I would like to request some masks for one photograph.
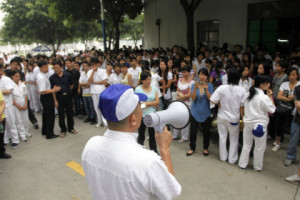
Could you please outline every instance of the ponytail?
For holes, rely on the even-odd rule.
[[[249,97],[247,98],[250,102],[251,100],[254,96],[256,93],[255,87],[256,86],[252,85],[249,90]]]

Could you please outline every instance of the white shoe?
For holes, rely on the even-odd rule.
[[[300,180],[300,176],[297,175],[299,174],[295,174],[286,178],[286,181],[295,182],[299,182]]]
[[[98,128],[102,125],[100,124],[96,124],[95,127]]]
[[[177,141],[179,142],[177,143],[183,143],[187,142],[187,140],[181,139]]]
[[[272,149],[273,152],[277,152],[280,148],[280,145],[279,144],[275,144],[275,145]]]
[[[32,134],[29,133],[25,136],[28,138],[32,137]]]
[[[27,138],[25,137],[26,138],[22,138],[20,139],[24,142],[27,142]]]
[[[273,147],[274,146],[277,144],[275,140],[273,143]],[[281,145],[281,143],[278,144]]]

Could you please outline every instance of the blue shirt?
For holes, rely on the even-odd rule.
[[[143,90],[141,85],[139,86],[135,89],[136,94],[137,93],[142,93],[146,95],[147,95],[148,99],[147,98],[147,102],[150,102],[155,101],[156,94],[158,90],[156,86],[151,85],[152,90],[150,91],[152,92],[148,93]],[[155,107],[149,107],[141,109],[143,110],[143,117],[148,114],[153,112],[157,110],[156,109]]]
[[[204,122],[211,114],[210,107],[210,103],[208,99],[205,91],[204,94],[200,94],[199,88],[197,88],[196,97],[195,101],[192,101],[191,113],[194,118],[197,122]],[[207,83],[209,93],[212,94],[214,90],[213,87],[213,85],[209,83]],[[193,92],[195,84],[193,84],[191,90],[191,92]]]

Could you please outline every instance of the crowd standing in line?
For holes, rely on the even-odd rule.
[[[228,50],[228,45],[224,44],[221,48],[213,47],[210,51],[205,45],[201,45],[194,55],[189,51],[176,45],[171,48],[154,48],[148,50],[128,47],[115,51],[109,51],[104,52],[95,49],[67,54],[58,53],[49,57],[42,55],[15,56],[0,58],[0,99],[1,103],[0,112],[0,158],[8,158],[12,157],[5,153],[4,145],[16,148],[19,143],[19,137],[24,143],[32,136],[29,131],[30,121],[35,128],[39,128],[34,113],[42,113],[41,132],[48,140],[59,137],[64,138],[67,132],[73,134],[77,133],[74,122],[74,115],[81,119],[85,116],[84,122],[99,127],[107,127],[107,122],[98,106],[99,95],[111,85],[122,84],[130,86],[138,93],[143,93],[149,97],[143,108],[143,116],[149,113],[166,109],[171,101],[178,100],[183,102],[191,109],[191,116],[190,125],[181,130],[172,130],[173,139],[181,143],[190,142],[190,149],[185,155],[190,156],[195,154],[198,126],[201,125],[203,137],[203,155],[209,156],[210,130],[214,116],[217,116],[217,126],[219,138],[219,148],[220,160],[232,164],[238,162],[238,166],[243,170],[247,168],[250,152],[254,142],[254,170],[259,171],[263,170],[263,160],[267,139],[274,140],[272,152],[279,152],[285,133],[291,133],[284,166],[290,166],[296,160],[300,131],[300,84],[299,80],[300,62],[300,46],[288,55],[283,55],[278,52],[272,57],[263,45],[247,46],[244,53],[242,45],[235,45],[232,51]],[[148,129],[150,149],[158,153],[153,128]],[[146,126],[142,123],[138,131],[138,143],[144,145]],[[53,131],[56,113],[59,117],[60,134],[56,135]],[[243,135],[243,146],[240,158],[238,152],[239,138]],[[291,181],[300,181],[300,174],[286,178]],[[227,150],[227,137],[229,137],[229,150]],[[240,126],[243,126],[242,134],[240,134]],[[67,118],[67,126],[65,122],[65,114]]]

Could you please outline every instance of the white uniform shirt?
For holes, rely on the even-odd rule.
[[[88,80],[92,72],[92,70],[87,71],[89,72],[83,72],[85,71],[81,72],[81,74],[79,80],[80,83],[88,83]],[[82,91],[82,95],[85,96],[90,94],[90,88],[83,88]]]
[[[228,76],[229,75],[225,74],[222,79],[222,85],[228,85]]]
[[[136,69],[133,69],[132,67],[128,69],[128,74],[129,72],[132,76],[132,83],[134,87],[137,87],[138,85],[139,76],[141,72],[142,72],[141,67],[136,67]]]
[[[256,88],[255,87],[256,92],[257,92],[251,100],[250,102],[248,99],[249,93],[245,96],[244,115],[243,121],[245,124],[248,123],[257,123],[268,124],[269,120],[268,112],[269,113],[274,113],[276,108],[273,104],[271,100],[268,96],[264,94],[263,90]]]
[[[233,85],[220,85],[212,95],[210,99],[212,102],[216,103],[217,105],[220,101],[221,105],[218,111],[218,118],[230,121],[231,123],[235,123],[239,122],[240,118],[240,106],[244,106],[244,102],[246,93],[245,89],[239,86]]]
[[[173,175],[169,173],[165,164],[157,154],[144,148],[136,142],[137,134],[135,133],[118,132],[110,130],[107,130],[103,136],[96,136],[90,139],[83,150],[82,159],[83,167],[86,177],[93,199],[110,200],[139,200],[162,199],[172,199],[179,196],[182,188]]]
[[[162,79],[161,76],[160,76],[156,73],[151,73],[151,85],[155,86],[156,88],[157,86],[158,91],[157,89],[158,95],[159,99],[162,95],[161,92],[159,88],[159,83],[161,80]]]
[[[20,84],[16,84],[16,83],[12,81],[13,89],[12,93],[13,99],[15,102],[21,106],[24,106],[25,104],[25,99],[28,93],[27,94],[27,90],[25,84],[21,82],[18,83]]]
[[[44,73],[40,72],[37,74],[36,81],[37,87],[39,92],[41,92],[51,89],[51,85],[49,80],[49,76],[48,73]]]
[[[9,77],[2,75],[2,77],[0,79],[0,90],[10,90],[12,91],[13,89],[13,82]],[[13,104],[12,93],[11,94],[5,95],[3,95],[5,103],[5,106],[6,108],[12,106]]]
[[[114,84],[120,84],[122,79],[122,74],[121,72],[118,76],[116,73],[112,73],[109,78],[109,84],[113,85]]]
[[[240,79],[239,84],[239,86],[243,87],[246,91],[247,92],[248,92],[250,88],[253,84],[253,82],[252,78],[248,77],[248,79],[245,79],[243,82],[242,79]]]
[[[35,79],[40,71],[40,68],[39,67],[35,67],[33,71],[33,73],[35,77]],[[54,70],[48,65],[48,74],[47,72],[48,77],[49,77],[54,74]]]
[[[98,68],[98,69],[94,74],[93,81],[96,82],[102,81],[106,79],[104,78],[107,77],[106,72],[106,71],[107,70],[103,69]],[[103,84],[99,85],[101,84],[90,84],[90,93],[93,94],[99,94],[103,91],[105,90],[105,85]],[[89,75],[89,79],[90,77],[92,73],[90,74]]]
[[[170,87],[165,91],[164,98],[166,99],[170,99],[171,97]],[[170,72],[168,72],[167,78],[168,82],[169,80],[173,80],[173,74]],[[165,84],[167,85],[167,81]]]

